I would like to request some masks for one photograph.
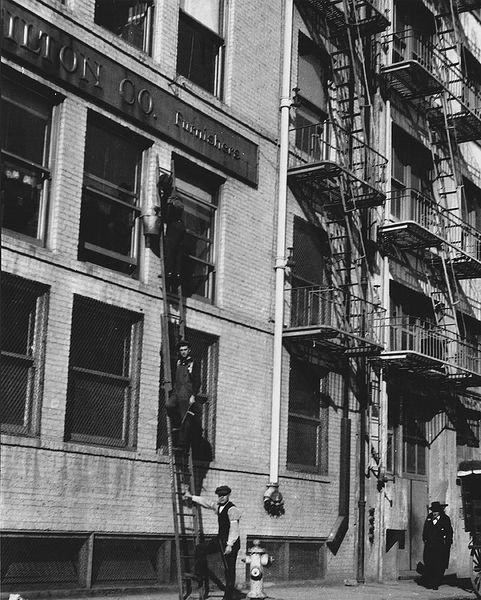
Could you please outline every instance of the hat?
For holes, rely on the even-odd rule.
[[[226,485],[223,485],[216,488],[215,493],[216,494],[219,496],[224,496],[230,494],[232,490],[231,489],[230,487]]]
[[[430,511],[435,512],[439,512],[444,510],[444,508],[448,506],[448,504],[440,503],[439,501],[436,501],[432,502],[429,508]]]
[[[191,345],[189,341],[184,339],[181,339],[177,344],[177,349],[179,349],[182,347],[187,347],[190,349],[191,349]]]

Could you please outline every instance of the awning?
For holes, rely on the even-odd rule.
[[[457,475],[459,477],[467,476],[472,475],[481,475],[481,460],[472,460],[470,461],[462,461],[459,465]]]

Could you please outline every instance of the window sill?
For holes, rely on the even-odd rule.
[[[183,75],[177,74],[173,82],[173,84],[198,98],[207,102],[211,105],[223,111],[229,106],[220,98],[189,79]]]
[[[317,482],[322,483],[331,483],[331,476],[328,474],[322,474],[314,472],[303,471],[295,470],[289,467],[287,467],[281,475],[281,479],[293,479],[300,480]]]
[[[80,454],[142,461],[160,463],[168,463],[168,456],[164,457],[160,455],[154,450],[144,450],[134,449],[128,450],[124,448],[112,448],[90,444],[71,441],[67,442],[51,440],[43,440],[38,437],[31,437],[24,435],[15,435],[2,432],[0,435],[0,444],[7,446],[11,446],[64,452],[67,454]]]

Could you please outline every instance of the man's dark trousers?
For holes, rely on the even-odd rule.
[[[200,544],[196,547],[195,554],[195,571],[197,576],[203,580],[207,579],[208,575],[207,555],[218,553],[223,555],[223,561],[225,569],[226,585],[224,596],[224,600],[232,600],[235,587],[236,569],[236,561],[240,546],[240,540],[237,539],[232,548],[232,552],[224,556],[226,542],[217,537],[209,541]]]

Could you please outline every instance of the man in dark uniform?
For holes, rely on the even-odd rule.
[[[198,438],[202,436],[201,408],[196,405],[196,397],[200,388],[200,371],[198,362],[194,360],[191,354],[191,344],[185,340],[181,340],[178,345],[178,358],[175,369],[173,387],[166,404],[167,411],[175,436],[174,443],[188,453],[191,446],[197,444]]]
[[[445,571],[449,563],[450,549],[453,538],[453,531],[449,517],[444,512],[444,508],[449,505],[436,501],[431,503],[429,509],[430,513],[426,519],[423,530],[424,553],[423,554],[424,568],[423,577],[425,585],[434,589],[438,589]]]
[[[215,492],[218,497],[217,502],[210,502],[201,496],[192,495],[188,492],[183,496],[205,508],[215,511],[218,517],[218,532],[217,537],[210,541],[197,545],[195,553],[195,576],[200,586],[207,578],[208,571],[207,554],[222,553],[226,578],[226,587],[223,600],[232,600],[235,587],[236,561],[240,546],[240,533],[239,522],[241,515],[239,510],[230,500],[231,488],[225,484],[216,488]]]

